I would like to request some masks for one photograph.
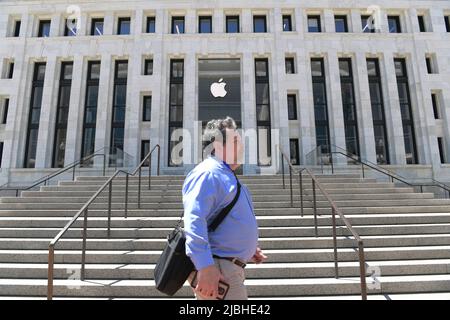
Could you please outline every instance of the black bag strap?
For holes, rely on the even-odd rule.
[[[211,232],[215,231],[216,229],[225,218],[234,206],[238,200],[240,195],[241,187],[241,185],[236,175],[235,176],[237,183],[237,191],[235,196],[233,200],[223,209],[221,211],[218,215],[208,227],[208,231]]]

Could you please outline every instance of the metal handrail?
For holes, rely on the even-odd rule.
[[[364,166],[368,167],[374,170],[390,177],[392,182],[396,180],[405,184],[412,187],[420,187],[421,193],[423,193],[423,187],[429,186],[430,187],[437,187],[442,189],[446,191],[450,198],[450,187],[444,184],[437,181],[435,181],[439,183],[412,183],[407,181],[402,177],[386,169],[380,167],[376,165],[370,164],[359,159],[347,153],[339,151],[332,151],[331,154],[340,154],[357,162],[361,165],[363,179],[365,176]],[[334,165],[331,161],[332,173],[334,173]]]
[[[141,208],[141,182],[142,168],[147,161],[149,162],[149,168],[148,189],[151,190],[151,180],[152,164],[151,157],[154,151],[157,149],[157,174],[159,177],[160,169],[160,146],[158,143],[143,159],[134,171],[130,172],[122,170],[117,170],[96,192],[83,206],[58,234],[57,236],[53,238],[49,245],[48,264],[48,274],[47,295],[47,299],[50,300],[53,298],[54,263],[55,247],[58,242],[83,213],[84,218],[83,225],[83,234],[81,266],[81,275],[80,279],[84,282],[85,276],[86,246],[87,234],[87,222],[89,206],[95,201],[104,190],[108,187],[108,215],[107,232],[108,238],[110,237],[111,221],[112,188],[112,183],[119,174],[125,174],[126,179],[125,192],[125,205],[124,212],[125,218],[127,218],[128,208],[128,193],[129,177],[134,176],[138,173],[139,178],[138,187],[138,208]]]
[[[0,188],[0,192],[5,191],[9,191],[16,190],[16,197],[18,197],[20,192],[29,190],[44,183],[45,186],[49,180],[66,172],[72,169],[73,171],[72,180],[75,180],[75,170],[77,166],[82,164],[87,161],[95,157],[102,156],[103,158],[103,167],[102,172],[105,177],[106,163],[106,153],[94,153],[77,161],[76,161],[69,165],[53,173],[43,177],[37,180],[30,185],[26,187],[12,187]]]
[[[280,146],[278,146],[281,156],[281,162],[283,185],[283,189],[285,189],[284,166],[285,159],[289,166],[291,205],[293,208],[293,199],[292,176],[294,172],[299,174],[299,182],[301,202],[301,210],[302,218],[304,209],[303,204],[303,181],[302,174],[304,170],[311,178],[313,193],[313,206],[315,230],[315,236],[318,237],[317,214],[317,206],[316,187],[320,190],[323,195],[330,205],[332,210],[332,226],[334,254],[335,275],[336,279],[339,278],[337,245],[336,226],[336,215],[337,213],[356,241],[358,247],[360,270],[360,276],[361,294],[362,300],[367,300],[366,268],[365,264],[364,245],[363,241],[359,235],[354,229],[351,224],[326,191],[313,173],[307,168],[303,168],[300,170],[296,170],[290,162],[289,158],[287,156],[283,151]]]

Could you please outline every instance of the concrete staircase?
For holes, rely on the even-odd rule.
[[[372,179],[363,179],[354,174],[318,175],[318,178],[364,240],[368,275],[369,299],[424,298],[450,298],[450,199],[435,199],[432,193],[416,193],[410,188],[399,187]],[[155,289],[152,279],[154,266],[165,243],[165,237],[172,230],[182,211],[181,194],[182,176],[153,177],[151,191],[143,188],[142,209],[137,209],[137,179],[131,179],[128,219],[124,218],[124,179],[119,178],[113,186],[112,222],[111,239],[107,238],[106,225],[107,192],[90,207],[88,227],[86,281],[78,281],[81,258],[82,218],[72,227],[56,247],[54,298],[96,298],[100,299],[143,298],[166,298]],[[240,179],[252,191],[260,232],[260,245],[269,257],[267,263],[258,266],[251,264],[246,268],[248,292],[252,299],[267,298],[298,299],[360,299],[359,268],[357,253],[348,230],[340,225],[338,232],[340,279],[334,279],[332,236],[330,210],[323,196],[318,193],[319,237],[314,237],[314,220],[312,214],[312,193],[310,180],[305,177],[304,184],[306,189],[304,218],[300,217],[298,183],[294,184],[295,208],[290,208],[289,189],[283,190],[281,176],[245,176]],[[3,298],[44,299],[46,295],[48,246],[50,241],[104,182],[106,177],[79,177],[73,182],[61,182],[56,186],[45,186],[39,191],[24,192],[21,198],[0,198],[0,294]],[[177,298],[193,298],[192,290],[187,285],[177,294]]]

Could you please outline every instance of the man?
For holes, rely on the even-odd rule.
[[[232,209],[215,231],[208,233],[208,226],[222,209],[228,205],[235,197],[237,190],[237,179],[234,172],[240,165],[243,151],[243,145],[235,123],[232,118],[212,120],[206,126],[205,135],[206,141],[211,141],[213,150],[212,154],[194,168],[187,176],[183,185],[184,223],[186,235],[186,253],[191,259],[198,272],[197,276],[198,282],[194,290],[197,299],[202,300],[206,299],[213,300],[217,298],[220,279],[230,285],[226,300],[244,300],[248,298],[246,289],[244,285],[245,275],[244,270],[245,264],[249,261],[261,263],[267,258],[258,246],[258,229],[250,193],[246,187],[242,184],[239,198]],[[188,278],[191,282],[194,274]]]

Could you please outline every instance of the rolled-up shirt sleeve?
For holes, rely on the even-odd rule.
[[[217,206],[217,182],[212,172],[204,172],[189,174],[183,186],[184,223],[184,227],[186,236],[186,253],[191,259],[197,271],[206,267],[214,264],[214,262],[208,237],[208,232],[207,219]]]

